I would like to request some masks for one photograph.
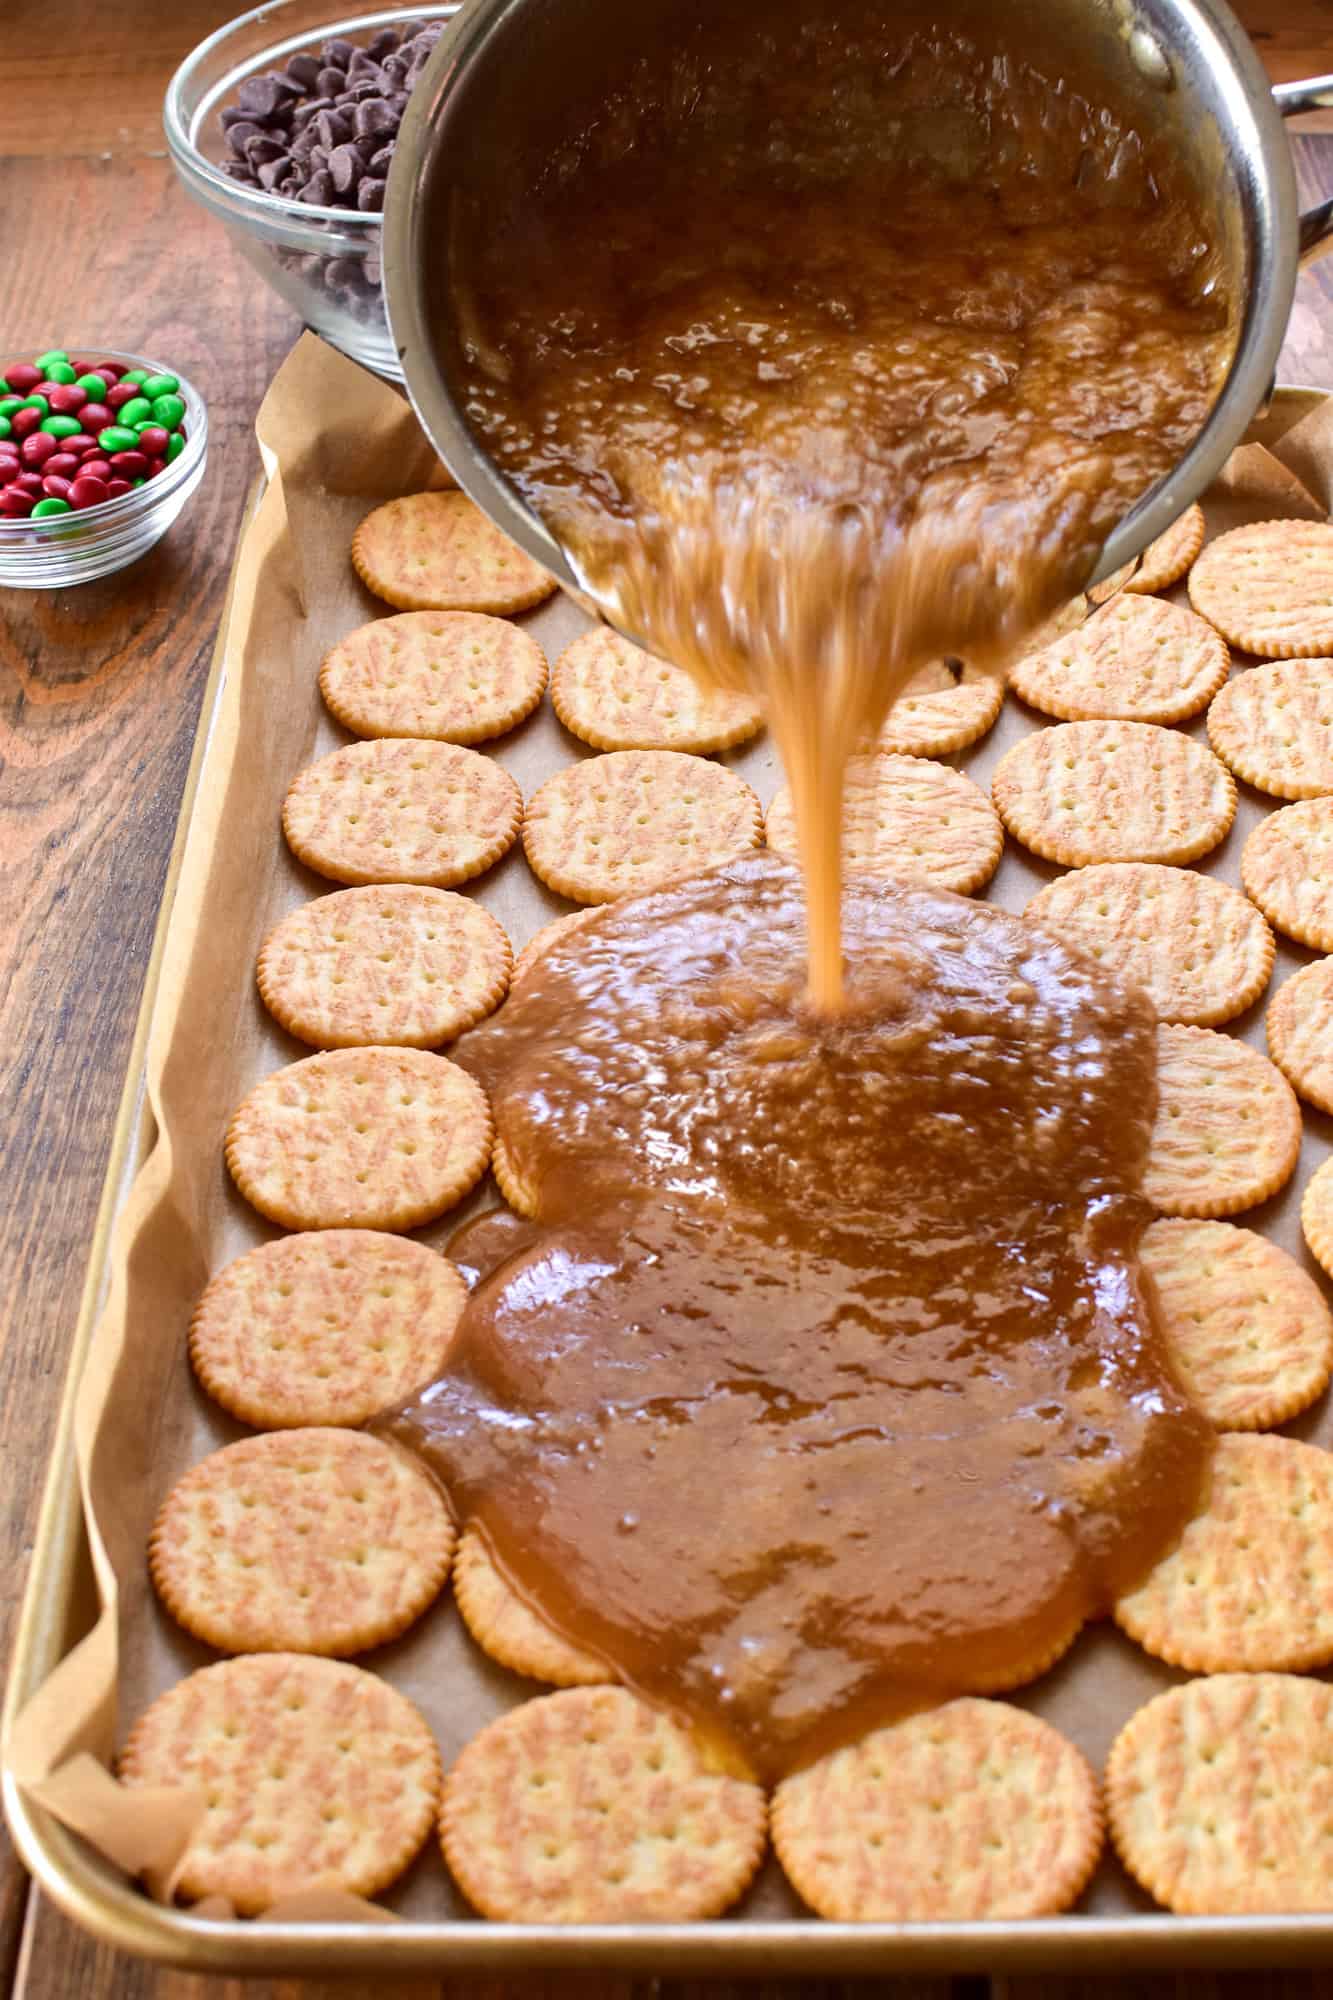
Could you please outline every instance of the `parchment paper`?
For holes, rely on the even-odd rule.
[[[20,1714],[4,1753],[26,1790],[156,1893],[169,1896],[173,1868],[198,1806],[191,1793],[124,1794],[105,1768],[119,1733],[161,1689],[217,1656],[179,1630],[155,1604],[143,1555],[153,1512],[177,1476],[209,1451],[246,1434],[196,1387],[186,1356],[187,1323],[207,1278],[241,1252],[276,1235],[233,1190],[222,1161],[227,1116],[256,1079],[311,1052],[271,1021],[257,998],[252,971],[262,937],[294,905],[337,888],[296,864],[280,836],[280,801],[297,770],[350,739],[323,710],[315,680],[322,655],[348,630],[389,610],[363,590],[347,557],[352,528],[375,503],[446,480],[403,399],[307,334],[276,377],[256,424],[270,485],[239,551],[221,700],[207,751],[169,932],[148,1054],[147,1089],[158,1136],[114,1227],[108,1297],[93,1340],[76,1408],[77,1466],[103,1617]],[[403,1640],[361,1658],[422,1706],[447,1763],[490,1717],[540,1690],[488,1662],[469,1641],[448,1592]],[[1058,1668],[1012,1699],[1052,1720],[1099,1765],[1123,1720],[1158,1690],[1181,1679],[1106,1624],[1088,1629]],[[1333,494],[1333,402],[1318,406],[1269,451],[1254,443],[1237,452],[1205,501],[1209,532],[1283,514],[1324,518]],[[567,904],[531,877],[519,847],[478,884],[468,885],[520,945]],[[516,776],[526,798],[553,769],[590,752],[564,733],[546,701],[528,722],[488,749]],[[1301,1166],[1282,1196],[1236,1219],[1266,1232],[1315,1272],[1298,1230],[1299,1194],[1329,1151],[1333,1122],[1306,1108]],[[468,1917],[433,1844],[386,1903],[407,1921]],[[1010,697],[991,736],[951,761],[985,787],[1002,752],[1043,720]],[[1009,841],[989,900],[1018,911],[1041,883],[1060,873]],[[1194,867],[1235,883],[1244,836],[1276,803],[1245,787],[1228,841]],[[521,620],[553,659],[588,621],[560,595]],[[1151,1907],[1108,1857],[1082,1907],[1110,1913]],[[774,749],[766,738],[726,757],[768,802],[781,780]],[[772,1861],[733,1920],[800,1912]],[[367,1906],[316,1883],[272,1915],[366,1914]],[[1333,1447],[1333,1422],[1324,1403],[1285,1430]],[[489,1184],[467,1205],[420,1235],[440,1245],[469,1211],[496,1200]],[[1274,985],[1314,955],[1279,939]],[[1262,1049],[1265,998],[1232,1028]],[[1204,740],[1203,717],[1185,727]]]

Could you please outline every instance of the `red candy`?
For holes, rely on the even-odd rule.
[[[107,481],[82,473],[71,485],[67,496],[76,510],[99,504],[108,498],[109,488]]]
[[[95,435],[114,422],[114,414],[106,403],[97,403],[87,402],[79,411],[79,420],[85,430]]]
[[[140,396],[141,390],[137,384],[127,384],[118,382],[109,389],[105,400],[107,405],[114,411]]]
[[[59,451],[48,456],[42,469],[46,475],[57,475],[71,478],[80,466],[80,459],[78,455],[67,451]]]
[[[149,469],[148,459],[138,450],[128,449],[111,454],[109,462],[111,467],[117,475],[132,480],[137,477],[145,477]]]
[[[97,449],[96,442],[94,438],[82,432],[58,440],[63,451],[79,456],[84,455]]]
[[[59,440],[47,433],[35,431],[23,438],[20,454],[24,465],[30,467],[43,466],[47,459],[60,451]]]
[[[26,471],[17,476],[11,484],[37,498],[42,497],[43,489],[43,479],[41,473]]]
[[[80,465],[80,476],[94,477],[105,481],[111,477],[111,470],[108,460],[99,454],[95,453],[83,458]]]
[[[118,381],[125,371],[124,365],[108,361],[97,364],[96,368],[90,372],[100,373],[108,377],[111,382]]]
[[[12,436],[22,440],[38,428],[42,420],[41,408],[31,407],[15,409],[10,419]]]
[[[0,515],[12,518],[22,518],[30,514],[35,502],[35,497],[12,485],[0,490]]]
[[[37,384],[42,379],[40,370],[28,364],[18,364],[4,372],[12,392],[25,396],[31,393]]]
[[[139,448],[150,457],[160,457],[166,452],[170,434],[163,426],[150,425],[138,433]]]
[[[107,482],[107,498],[112,499],[133,490],[131,482],[123,478],[114,477]]]
[[[149,462],[146,477],[150,480],[167,469],[167,461],[163,458],[157,458]]]
[[[59,476],[47,475],[42,482],[43,491],[46,496],[68,500],[71,490],[71,482],[67,479]]]
[[[61,414],[74,414],[80,411],[88,401],[88,392],[75,384],[56,384],[51,387],[48,397],[53,412]]]

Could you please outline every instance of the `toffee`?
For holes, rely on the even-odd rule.
[[[460,1519],[476,1520],[502,1572],[545,1619],[649,1696],[685,1713],[744,1766],[771,1776],[911,1705],[1030,1680],[1171,1542],[1196,1502],[1212,1435],[1172,1379],[1136,1274],[1135,1245],[1149,1211],[1138,1190],[1154,1105],[1154,1022],[1148,1002],[1021,918],[944,894],[852,879],[845,894],[848,1002],[836,1020],[813,1013],[804,1000],[806,918],[797,871],[763,854],[609,909],[545,953],[494,1021],[463,1038],[456,1055],[488,1087],[516,1169],[538,1199],[541,1224],[474,1224],[457,1253],[501,1259],[470,1299],[444,1376],[380,1425],[434,1467]]]

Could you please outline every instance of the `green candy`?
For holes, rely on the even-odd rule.
[[[150,423],[154,421],[154,405],[148,398],[140,396],[132,399],[122,405],[117,413],[118,421],[121,425],[132,428],[141,423]]]
[[[53,364],[68,364],[70,359],[68,350],[52,349],[35,357],[32,365],[48,371]]]
[[[150,406],[152,415],[155,421],[170,431],[176,430],[186,414],[186,404],[178,394],[168,393],[153,399]],[[135,405],[126,405],[127,410]]]
[[[146,376],[142,384],[143,393],[151,399],[177,392],[180,386],[178,377],[167,373]]]
[[[42,431],[58,439],[80,434],[81,426],[80,420],[70,415],[55,414],[42,421],[38,428]]]
[[[186,440],[179,432],[175,432],[168,439],[165,456],[168,463],[173,462],[185,448]]]
[[[141,385],[148,379],[146,370],[128,370],[119,380],[136,385]]]
[[[147,484],[145,476],[140,476],[133,479],[131,483],[133,488],[139,488]]]
[[[137,433],[121,425],[114,425],[103,428],[97,438],[97,443],[108,454],[137,448],[139,442]]]
[[[23,398],[17,394],[12,393],[0,397],[0,415],[7,417],[15,410],[22,406]]]
[[[48,497],[41,500],[33,507],[31,518],[47,518],[73,511],[69,502],[57,497]]]
[[[46,378],[54,383],[67,384],[73,383],[76,379],[76,372],[72,365],[67,362],[55,361],[46,368]]]
[[[12,427],[7,416],[0,415],[0,441],[7,439],[11,436]]]
[[[91,372],[77,377],[76,385],[83,389],[91,400],[101,403],[108,390],[108,386],[102,375]]]
[[[47,398],[41,395],[36,394],[24,399],[18,407],[34,408],[38,409],[44,418],[50,414],[50,406]]]

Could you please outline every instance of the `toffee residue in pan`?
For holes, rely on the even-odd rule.
[[[875,730],[905,679],[938,654],[995,661],[1085,583],[1108,531],[1185,450],[1213,402],[1234,345],[1234,317],[1204,206],[1169,133],[1138,131],[1091,54],[1083,69],[1037,67],[1025,18],[953,0],[946,25],[913,1],[842,0],[831,10],[768,0],[763,9],[675,10],[670,47],[654,47],[594,110],[576,104],[537,181],[524,177],[510,206],[458,220],[451,260],[452,314],[465,329],[466,411],[482,442],[571,553],[583,581],[614,622],[705,681],[754,692],[773,723],[794,796],[810,896],[811,996],[827,1012],[840,1000],[837,801],[848,751]]]
[[[610,908],[544,954],[495,1020],[466,1037],[456,1053],[491,1092],[511,1161],[542,1220],[472,1225],[456,1252],[480,1274],[444,1376],[380,1426],[427,1459],[461,1519],[476,1520],[502,1572],[545,1619],[646,1694],[686,1714],[744,1766],[772,1776],[908,1706],[1030,1680],[1172,1540],[1195,1505],[1212,1435],[1172,1379],[1137,1279],[1135,1247],[1148,1210],[1138,1191],[1154,1105],[1154,1024],[1149,1005],[1076,953],[1010,914],[935,892],[850,880],[843,907],[849,974],[841,1015],[821,1017],[805,1001],[806,922],[798,874],[774,856],[763,854]]]

